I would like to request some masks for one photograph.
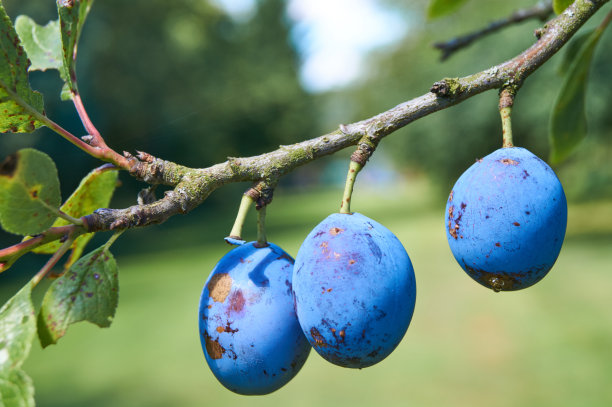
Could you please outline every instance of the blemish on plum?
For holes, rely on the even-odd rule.
[[[242,290],[236,290],[232,295],[230,299],[230,302],[229,311],[239,312],[243,310],[245,303],[245,299]]]
[[[501,159],[500,162],[506,165],[518,165],[519,162],[508,158],[504,158],[506,159]]]
[[[219,342],[217,337],[214,341],[208,334],[206,330],[203,333],[205,340],[205,347],[208,354],[210,358],[215,360],[221,358],[226,351]]]
[[[496,241],[495,246],[500,247],[501,246],[500,242],[497,242]]]
[[[223,303],[229,294],[230,290],[231,290],[232,280],[228,273],[220,273],[212,276],[210,281],[208,284],[209,295],[215,302],[219,302]]]
[[[520,227],[520,223],[518,222],[513,222],[513,225],[518,227],[519,225]]]
[[[324,338],[320,333],[316,327],[311,327],[310,332],[312,338],[315,343],[315,347],[327,347],[328,345]]]
[[[333,236],[335,236],[339,234],[345,230],[337,227],[332,227],[329,231],[329,233]]]

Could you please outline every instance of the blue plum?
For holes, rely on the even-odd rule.
[[[455,258],[468,275],[481,284],[496,291],[509,291],[522,289],[531,286],[543,278],[553,266],[559,254],[564,238],[567,220],[567,202],[562,186],[552,169],[546,163],[524,148],[514,147],[499,149],[473,164],[457,181],[450,194],[446,207],[446,228],[449,245]]]
[[[298,319],[303,331],[313,348],[325,359],[342,367],[361,368],[378,363],[390,354],[401,341],[410,323],[414,310],[416,295],[415,277],[411,261],[400,241],[384,226],[358,213],[346,214],[337,213],[329,216],[315,227],[306,238],[299,250],[294,269],[293,283]]]
[[[311,348],[301,330],[295,313],[292,288],[293,259],[279,247],[273,244],[259,248],[252,241],[230,251],[218,262],[204,286],[199,304],[199,323],[200,339],[206,360],[216,378],[228,389],[239,394],[252,395],[268,394],[282,387],[296,375],[306,361]]]

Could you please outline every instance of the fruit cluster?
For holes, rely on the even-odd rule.
[[[327,361],[343,367],[362,368],[378,363],[390,354],[402,340],[412,318],[416,296],[415,276],[410,259],[401,243],[387,228],[361,214],[346,211],[330,215],[312,230],[301,246],[295,260],[272,243],[250,242],[233,249],[219,261],[205,284],[200,301],[199,314],[200,337],[206,360],[215,376],[225,387],[239,394],[267,394],[280,388],[295,376],[304,364],[312,347]],[[479,283],[496,291],[518,290],[534,284],[545,276],[556,260],[564,237],[567,213],[566,200],[560,183],[550,167],[530,152],[521,148],[503,148],[478,161],[459,178],[450,195],[446,209],[446,229],[450,248],[462,268]]]

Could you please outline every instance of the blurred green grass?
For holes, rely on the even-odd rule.
[[[207,368],[200,346],[196,320],[200,290],[215,262],[230,249],[219,237],[204,233],[207,225],[192,225],[171,231],[165,238],[171,242],[177,235],[196,243],[183,249],[141,251],[138,255],[120,255],[120,303],[112,328],[104,330],[85,323],[72,326],[61,342],[42,351],[36,342],[25,368],[35,382],[38,406],[275,406],[349,406],[403,405],[428,406],[612,406],[612,294],[612,202],[599,202],[570,207],[567,240],[555,267],[543,281],[526,291],[496,294],[476,284],[457,266],[447,245],[443,223],[444,201],[436,198],[426,181],[415,180],[388,188],[368,188],[358,184],[353,199],[353,208],[386,225],[401,239],[411,257],[417,277],[417,304],[412,324],[398,349],[382,363],[364,370],[349,370],[326,363],[314,351],[298,376],[282,389],[266,397],[242,397],[223,389]],[[308,230],[339,206],[340,190],[302,192],[280,188],[268,210],[268,237],[294,255]],[[254,237],[255,227],[248,227],[247,233]],[[253,226],[255,215],[251,212],[249,226]],[[232,219],[226,221],[229,231]]]

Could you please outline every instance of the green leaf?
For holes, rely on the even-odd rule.
[[[17,17],[15,24],[15,28],[21,40],[23,46],[31,62],[30,71],[37,70],[44,71],[48,69],[56,69],[63,73],[63,60],[62,47],[60,35],[59,20],[53,21],[49,21],[46,26],[40,26],[28,16],[21,15]]]
[[[101,327],[107,327],[111,324],[118,301],[118,274],[115,260],[106,245],[89,253],[78,261],[63,275],[54,281],[45,295],[38,318],[38,331],[40,342],[43,347],[56,343],[65,333],[69,325],[81,321],[89,321]]]
[[[0,376],[0,406],[15,407],[29,407],[35,405],[34,396],[34,387],[31,378],[24,372],[20,369],[14,369],[6,376]]]
[[[0,376],[7,377],[10,371],[20,367],[27,357],[31,347],[31,343],[36,333],[35,314],[31,298],[32,284],[30,281],[16,294],[4,304],[0,310]]]
[[[6,13],[2,3],[0,3],[0,133],[12,132],[16,133],[31,132],[44,124],[37,117],[43,110],[43,99],[41,94],[33,91],[30,87],[28,79],[28,68],[30,63],[10,19]]]
[[[7,157],[0,165],[0,223],[5,230],[12,233],[24,235],[32,235],[42,232],[52,225],[57,216],[53,208],[59,207],[61,200],[58,174],[54,163],[48,155],[34,149],[25,148]]]
[[[427,15],[429,19],[433,19],[447,15],[451,13],[460,7],[466,0],[431,0],[428,8]]]
[[[36,334],[36,328],[34,307],[31,299],[32,285],[30,281],[0,309],[0,406],[25,406],[23,407],[34,406],[34,389],[31,379],[20,368],[29,354],[32,342]]]
[[[588,81],[588,76],[595,48],[603,31],[598,29],[591,33],[575,56],[567,71],[559,93],[554,104],[549,125],[549,137],[551,145],[550,161],[555,164],[559,163],[568,157],[577,145],[585,138],[587,130],[586,105],[586,93]]]
[[[116,169],[110,170],[106,167],[100,167],[90,172],[81,182],[77,188],[62,206],[60,209],[65,213],[75,218],[79,218],[95,211],[96,209],[108,207],[117,184],[118,172]],[[88,233],[78,237],[71,246],[72,252],[64,267],[67,269],[79,259],[86,245],[93,236],[93,233]],[[36,253],[51,254],[56,252],[62,244],[58,242],[53,242],[32,250]],[[71,224],[63,218],[57,218],[52,227]]]
[[[576,35],[567,45],[561,61],[557,69],[557,73],[561,76],[565,75],[568,71],[572,63],[576,59],[576,55],[578,54],[585,43],[588,40],[594,29],[591,29]]]
[[[560,14],[570,5],[575,1],[573,0],[553,0],[553,9],[556,14]]]
[[[62,89],[62,100],[66,100],[69,94],[71,98],[73,93],[77,91],[77,87],[73,79],[75,75],[76,54],[78,41],[81,34],[84,23],[93,3],[93,0],[57,0],[57,5],[59,17],[64,66],[66,71],[65,74],[68,79],[67,84],[72,93],[67,93]]]

